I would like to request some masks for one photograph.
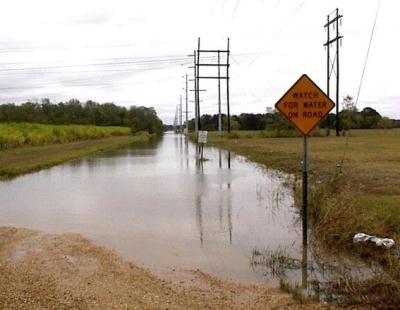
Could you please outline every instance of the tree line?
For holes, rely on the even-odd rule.
[[[132,106],[128,108],[115,105],[114,103],[104,103],[102,104],[89,100],[83,103],[76,99],[72,99],[66,102],[51,103],[49,99],[42,99],[41,103],[33,102],[28,102],[18,105],[10,103],[0,105],[0,122],[29,122],[60,125],[69,124],[91,125],[104,126],[119,126],[130,127],[134,133],[140,131],[146,131],[159,134],[164,130],[163,124],[157,115],[155,109],[141,106]]]
[[[387,118],[388,117],[383,117],[374,109],[370,107],[366,107],[360,111],[357,108],[355,104],[352,96],[348,95],[343,98],[342,104],[343,108],[339,114],[340,118],[339,122],[339,126],[341,130],[357,129],[373,129],[380,128],[378,129],[399,128],[400,126],[400,121]],[[335,115],[330,115],[331,124],[335,125],[336,119]],[[326,121],[320,126],[324,126],[326,129]]]
[[[230,126],[232,130],[264,130],[268,128],[273,129],[290,129],[291,127],[289,123],[284,120],[280,113],[274,112],[272,113],[259,114],[249,113],[243,113],[239,115],[235,115],[231,116]],[[205,114],[200,117],[201,128],[202,130],[213,131],[218,130],[218,114],[213,115]],[[224,114],[222,114],[222,126],[225,131],[227,130],[227,116]],[[195,120],[193,119],[189,121],[189,130],[194,130],[195,126]]]
[[[383,117],[374,109],[370,107],[366,107],[360,111],[356,108],[352,96],[346,96],[343,100],[343,108],[339,113],[339,124],[340,130],[359,129],[396,128],[400,128],[400,120],[396,120]],[[292,129],[293,127],[278,111],[270,109],[267,113],[243,113],[239,115],[235,115],[231,116],[231,129],[236,130],[254,130],[277,129],[279,130]],[[218,115],[203,114],[200,121],[202,130],[213,131],[218,130]],[[329,117],[329,125],[332,130],[336,125],[336,115],[330,112]],[[222,116],[224,130],[227,130],[227,118],[224,113]],[[319,125],[320,128],[327,128],[327,116]],[[189,130],[194,130],[195,123],[193,119],[189,121]]]

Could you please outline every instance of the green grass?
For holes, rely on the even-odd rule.
[[[358,251],[360,255],[371,256],[390,267],[390,272],[400,281],[400,266],[398,254],[393,251],[389,251],[369,249],[354,249],[352,237],[357,231],[384,237],[394,238],[396,242],[400,243],[400,130],[353,130],[345,136],[313,137],[309,139],[310,176],[311,181],[310,210],[314,234],[326,245]],[[276,138],[262,138],[259,132],[236,133],[241,138],[233,138],[228,135],[219,138],[218,133],[209,133],[209,144],[223,148],[244,156],[251,160],[272,168],[284,171],[301,177],[302,145],[303,141],[301,137]],[[301,200],[300,188],[297,188],[297,203]]]
[[[250,131],[252,130],[233,131],[229,134],[226,133],[225,137],[229,139],[242,139],[263,138],[294,137],[301,137],[301,135],[298,131],[294,130],[282,129],[267,129],[269,130]],[[321,129],[317,129],[313,131],[312,136],[325,136],[326,131]],[[213,132],[210,134],[214,135],[217,133]]]
[[[400,142],[400,130],[358,130],[351,132],[351,136],[345,137],[313,137],[309,138],[310,173],[317,179],[323,180],[330,177],[340,170],[344,174],[355,177],[363,190],[366,194],[400,195]],[[232,139],[225,136],[220,138],[217,133],[213,132],[209,134],[209,143],[232,151],[245,156],[252,160],[273,168],[290,173],[299,174],[301,170],[302,150],[303,141],[301,137],[293,138],[259,138],[259,132],[254,132],[251,138]],[[248,131],[247,136],[252,134]],[[342,165],[339,169],[338,164]]]
[[[132,135],[130,128],[124,127],[111,127],[87,125],[48,125],[23,122],[25,123],[4,123],[0,124],[0,150],[14,148],[24,146],[36,146],[49,144],[64,143],[94,139],[99,139],[114,136]]]
[[[141,144],[146,143],[150,140],[151,136],[145,132],[140,135],[132,136],[113,136],[105,138],[59,144],[51,144],[40,146],[26,146],[10,149],[0,151],[0,179],[8,179],[23,174],[46,168],[62,163],[66,161],[101,152],[115,149],[132,144]]]

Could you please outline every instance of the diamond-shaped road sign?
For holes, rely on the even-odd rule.
[[[321,121],[335,105],[333,101],[304,73],[296,82],[282,97],[275,105],[276,109],[280,111],[304,136],[307,136]]]

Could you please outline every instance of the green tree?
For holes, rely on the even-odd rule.
[[[359,128],[365,129],[369,129],[376,128],[379,121],[382,117],[381,116],[375,109],[369,107],[365,107],[360,113],[361,117],[360,125],[359,123]]]
[[[393,128],[393,120],[390,119],[386,117],[382,117],[378,122],[376,127],[380,129],[388,129]]]
[[[358,115],[357,109],[352,96],[348,95],[346,95],[343,99],[342,105],[343,107],[342,111],[339,114],[339,124],[342,130],[348,130],[354,128],[358,128],[358,123],[360,122],[360,118]]]
[[[132,106],[129,110],[129,117],[131,121],[131,126],[133,134],[140,131],[147,131],[151,134],[155,133],[160,135],[163,131],[163,125],[162,121],[158,118],[157,114],[154,108],[140,107]]]

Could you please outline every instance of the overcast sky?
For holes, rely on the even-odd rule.
[[[164,123],[172,123],[181,93],[185,98],[183,75],[194,73],[189,67],[193,58],[187,57],[197,46],[197,38],[201,36],[201,47],[207,49],[225,49],[227,36],[231,41],[231,114],[246,112],[265,112],[267,106],[272,106],[303,72],[308,74],[322,89],[326,91],[326,52],[323,46],[327,36],[323,26],[329,13],[337,7],[344,16],[340,32],[344,37],[340,53],[340,98],[348,94],[356,97],[379,0],[203,0],[89,1],[81,0],[19,1],[3,1],[0,13],[0,103],[24,101],[46,97],[55,102],[76,98],[82,101],[90,99],[100,102],[111,102],[125,106],[135,105],[154,106]],[[400,118],[400,80],[397,75],[400,70],[399,16],[400,2],[395,0],[382,0],[357,108],[371,106],[386,116]],[[200,88],[208,90],[202,93],[202,113],[217,113],[217,80],[201,81]],[[225,84],[222,84],[222,98],[225,105]],[[204,73],[215,75],[217,70],[213,68]],[[193,102],[188,110],[193,111]],[[210,62],[216,59],[203,59]],[[190,92],[190,101],[194,95]]]

